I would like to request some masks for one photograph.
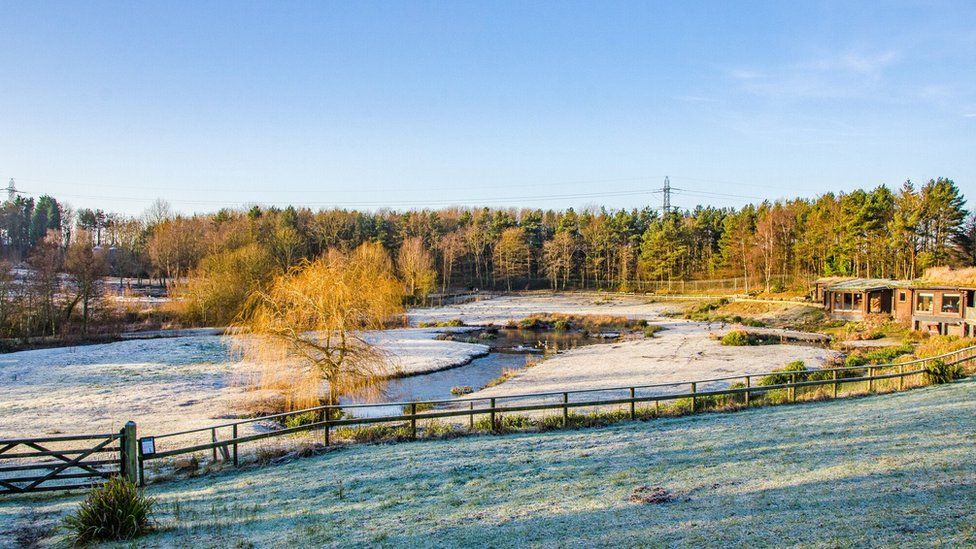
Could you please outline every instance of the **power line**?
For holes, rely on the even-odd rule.
[[[545,195],[494,197],[471,198],[459,200],[446,199],[403,201],[394,203],[389,201],[340,201],[336,202],[316,201],[302,201],[300,205],[317,206],[369,206],[384,207],[440,205],[445,206],[472,203],[478,204],[521,201],[539,201],[594,198],[617,197],[655,194],[662,191],[658,190],[629,190],[623,191]],[[97,200],[117,200],[135,202],[151,202],[156,199],[134,197],[94,195],[66,193],[58,193],[61,197]],[[182,204],[222,206],[238,206],[247,204],[260,203],[260,201],[247,201],[235,202],[212,200],[189,200],[175,199],[170,202]]]
[[[99,183],[87,183],[59,180],[36,179],[20,177],[22,181],[47,184],[66,185],[89,188],[96,187],[139,190],[144,191],[148,190],[174,192],[241,192],[240,187],[228,188],[217,188],[196,186],[192,188],[158,187],[153,187],[142,185],[123,185]],[[492,189],[507,188],[545,187],[565,187],[571,185],[589,185],[607,183],[630,182],[642,182],[659,176],[642,176],[637,177],[589,179],[574,180],[555,182],[528,182],[504,184],[487,183]],[[301,190],[275,189],[274,194],[290,193],[304,195],[322,193],[334,194],[339,193],[388,193],[402,190],[403,186],[393,187],[365,188],[360,184],[350,184],[350,188],[336,189],[313,189]],[[413,192],[431,192],[457,190],[458,185],[451,186],[414,188]]]

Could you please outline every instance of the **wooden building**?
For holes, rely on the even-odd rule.
[[[927,280],[911,281],[900,281],[881,279],[847,278],[818,279],[815,289],[815,298],[822,303],[830,316],[836,319],[858,321],[875,314],[890,316],[895,320],[909,325],[912,329],[945,335],[976,336],[976,287],[963,287],[951,285],[940,285],[936,282]]]

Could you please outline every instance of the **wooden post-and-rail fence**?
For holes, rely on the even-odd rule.
[[[136,426],[135,422],[128,422],[118,433],[70,435],[12,439],[0,439],[0,494],[18,494],[47,491],[60,491],[87,488],[100,483],[114,475],[121,475],[136,483],[138,479],[139,467]]]
[[[880,390],[898,391],[925,384],[929,368],[938,361],[947,366],[972,366],[976,357],[976,346],[936,356],[899,363],[831,368],[794,372],[766,372],[682,382],[580,390],[406,402],[321,406],[137,439],[135,423],[129,422],[118,434],[64,436],[41,438],[0,440],[0,494],[87,487],[117,473],[144,485],[147,462],[187,455],[240,466],[239,445],[321,429],[325,446],[336,443],[333,430],[355,426],[396,424],[407,439],[418,437],[418,421],[456,417],[474,431],[476,416],[484,418],[490,432],[504,431],[505,415],[520,412],[558,412],[555,420],[567,428],[572,422],[571,410],[586,408],[601,410],[613,409],[621,413],[620,419],[660,417],[662,403],[680,407],[678,413],[693,413],[716,409],[746,408],[754,405],[797,402],[801,393],[814,398],[839,398],[841,388],[855,386],[847,395],[871,393]],[[344,411],[395,407],[403,412],[393,415],[342,416]],[[269,425],[288,425],[287,419],[303,416],[307,421],[298,425],[267,429]],[[242,432],[242,428],[260,423],[266,428]],[[70,445],[70,449],[51,449],[54,443]],[[12,460],[29,460],[26,464],[4,465]],[[181,441],[189,437],[198,439],[189,443]],[[28,451],[15,451],[24,446]]]

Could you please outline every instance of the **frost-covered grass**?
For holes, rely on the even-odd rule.
[[[976,465],[976,382],[970,381],[880,396],[623,424],[596,429],[353,447],[279,466],[245,470],[153,486],[149,493],[159,499],[159,532],[140,540],[140,546],[257,547],[320,546],[814,546],[970,546],[976,543]],[[41,531],[75,506],[80,497],[64,499],[48,496],[0,500],[0,540],[11,539],[18,526],[32,524]],[[628,500],[638,486],[661,487],[675,496],[669,504],[639,504]]]
[[[675,306],[654,302],[649,298],[625,295],[586,293],[566,293],[531,292],[515,295],[494,296],[487,299],[456,305],[411,310],[407,318],[413,326],[421,323],[442,322],[459,319],[467,325],[484,325],[488,324],[503,325],[510,321],[517,321],[538,313],[560,313],[582,315],[608,315],[639,319],[660,318],[663,312],[672,310]]]
[[[245,401],[256,396],[246,391],[247,380],[256,369],[235,361],[228,353],[228,338],[214,335],[195,335],[182,337],[130,340],[104,344],[33,350],[0,355],[0,439],[67,433],[115,432],[128,420],[136,421],[142,433],[155,434],[209,426],[222,417],[232,416],[246,411]],[[488,351],[488,346],[434,339],[446,329],[402,329],[371,333],[367,337],[388,354],[395,373],[406,374],[437,370],[465,362]]]

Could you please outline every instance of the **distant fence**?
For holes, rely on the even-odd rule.
[[[228,422],[205,427],[139,438],[137,444],[135,423],[129,422],[119,434],[0,440],[0,460],[54,458],[55,462],[39,462],[22,466],[0,466],[0,494],[73,489],[91,485],[63,481],[70,479],[101,479],[116,473],[145,484],[147,463],[188,455],[214,464],[227,463],[237,467],[242,463],[241,446],[279,437],[320,432],[323,446],[342,442],[340,435],[343,429],[393,424],[406,439],[416,439],[432,426],[417,423],[450,418],[460,420],[460,427],[469,431],[505,432],[514,418],[525,412],[541,414],[548,427],[569,427],[591,416],[570,413],[583,408],[610,414],[615,419],[645,419],[718,410],[728,411],[754,406],[797,402],[903,390],[928,384],[926,377],[937,361],[946,366],[964,366],[972,374],[976,350],[975,346],[937,356],[897,363],[792,371],[773,371],[680,382],[452,399],[324,406]],[[342,410],[388,411],[393,407],[401,413],[359,417],[342,417]],[[52,442],[86,442],[85,447],[69,450],[49,450],[44,444]],[[45,468],[50,472],[16,477],[4,475]],[[242,434],[243,428],[262,424],[267,431]],[[313,418],[292,427],[277,427],[299,417]],[[84,461],[96,453],[114,454],[109,459]],[[25,453],[7,453],[20,444],[33,449]],[[82,473],[65,473],[70,467],[81,467]]]
[[[557,290],[568,290],[626,291],[630,292],[666,294],[718,293],[726,295],[745,294],[766,289],[766,280],[760,277],[736,277],[717,279],[683,280],[678,279],[668,280],[584,280],[577,277],[564,281],[560,279]],[[521,278],[511,281],[511,291],[553,289],[552,280],[545,278]],[[811,286],[813,281],[790,275],[771,275],[769,282],[771,287]],[[504,291],[508,288],[507,284],[496,281],[487,283],[483,290]],[[432,294],[431,298],[435,304],[437,294]]]

